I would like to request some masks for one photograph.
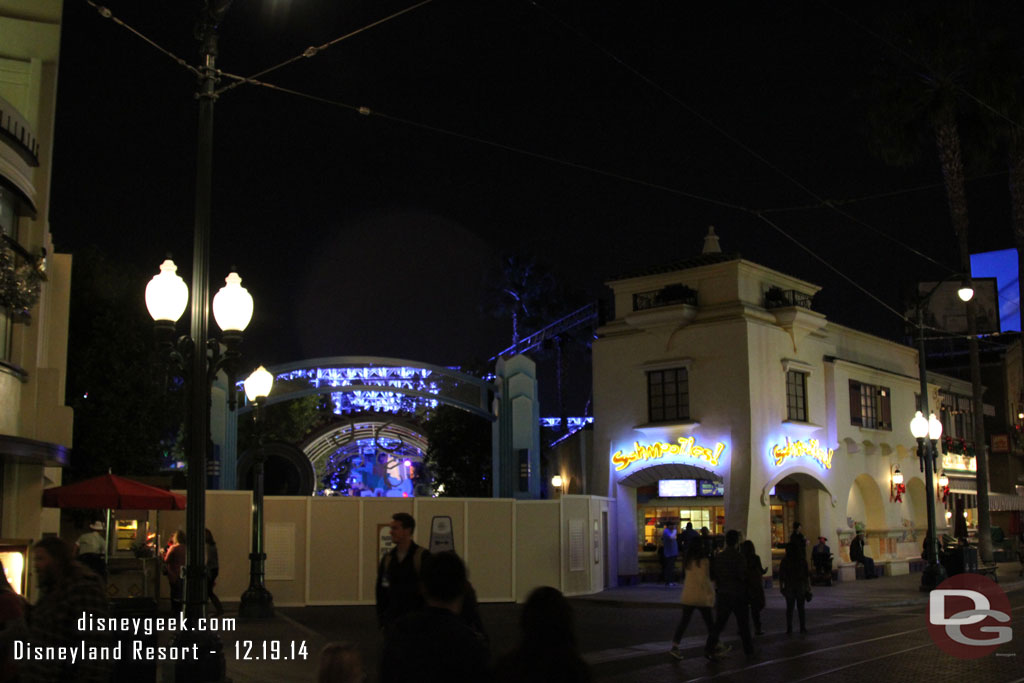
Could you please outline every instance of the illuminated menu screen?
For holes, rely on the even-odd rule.
[[[697,480],[691,479],[678,479],[676,480],[659,480],[658,490],[659,490],[658,496],[663,498],[676,497],[695,497],[697,494]]]

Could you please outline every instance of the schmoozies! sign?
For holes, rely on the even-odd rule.
[[[822,448],[817,439],[810,439],[806,441],[792,441],[786,436],[785,445],[779,444],[773,446],[770,452],[776,466],[780,466],[787,458],[808,457],[815,460],[826,469],[831,469],[832,460],[834,453],[833,449]]]
[[[669,456],[676,456],[704,460],[713,465],[718,465],[720,458],[726,447],[722,442],[717,443],[713,449],[697,445],[693,437],[679,438],[676,443],[656,442],[645,446],[635,441],[633,452],[625,453],[621,450],[613,454],[612,459],[616,471],[621,471],[638,461],[658,459]]]

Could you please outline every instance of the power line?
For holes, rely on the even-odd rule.
[[[258,72],[249,77],[239,80],[232,84],[216,91],[216,96],[226,92],[250,80],[258,78],[305,58],[311,58],[338,43],[417,9],[432,2],[434,0],[422,0],[421,2],[401,10],[349,33],[345,34],[319,46],[309,46],[303,52],[276,65]]]
[[[198,69],[190,64],[184,59],[176,55],[169,50],[163,47],[134,28],[119,18],[113,15],[112,11],[106,7],[98,4],[92,0],[84,0],[87,4],[96,9],[99,15],[104,18],[112,21],[170,58],[181,66],[198,76],[200,73]]]
[[[499,142],[371,109],[365,106],[357,106],[337,100],[310,94],[248,77],[244,77],[226,72],[218,72],[223,76],[280,92],[353,111],[368,117],[375,117],[438,134],[495,148],[521,155],[611,178],[632,184],[669,193],[689,199],[703,202],[745,213],[752,214],[757,213],[749,208],[735,203],[692,193],[669,186],[640,179],[615,172]]]

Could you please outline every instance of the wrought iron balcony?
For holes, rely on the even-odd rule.
[[[637,293],[633,295],[633,311],[641,311],[656,308],[681,304],[697,306],[697,291],[681,284],[672,284],[657,290],[646,292]]]
[[[766,309],[789,307],[800,307],[808,309],[812,309],[812,296],[796,290],[783,290],[776,287],[772,287],[764,294],[764,305]]]

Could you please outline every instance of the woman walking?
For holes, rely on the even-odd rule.
[[[766,604],[763,577],[767,570],[762,566],[760,558],[756,553],[755,547],[751,540],[746,540],[740,546],[741,552],[747,561],[748,577],[749,584],[748,589],[751,617],[754,627],[754,635],[763,635],[760,615]]]
[[[703,543],[693,542],[687,546],[683,562],[684,572],[684,582],[681,597],[683,611],[674,633],[670,655],[676,659],[684,659],[679,644],[694,611],[698,610],[710,634],[712,627],[711,608],[714,604],[714,590],[710,577],[710,560],[705,553]]]
[[[786,607],[787,635],[792,633],[793,610],[796,605],[799,618],[800,633],[807,633],[805,621],[805,602],[810,593],[810,575],[805,556],[803,546],[798,542],[791,541],[786,547],[786,552],[781,562],[779,570],[780,588],[786,600]]]
[[[214,594],[214,589],[217,577],[219,573],[219,558],[216,543],[212,534],[209,529],[205,529],[206,558],[206,568],[208,576],[207,589],[207,595],[214,608],[214,616],[220,616],[225,612],[219,598]]]

